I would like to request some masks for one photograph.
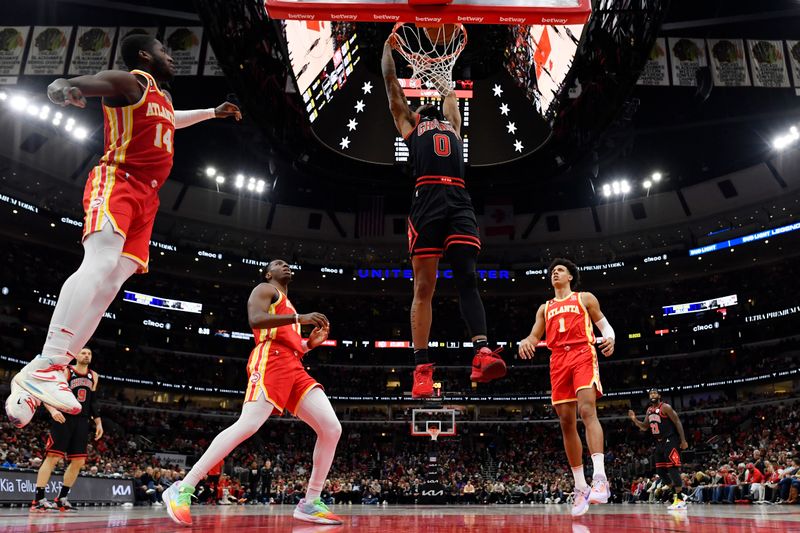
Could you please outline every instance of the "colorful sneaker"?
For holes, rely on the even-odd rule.
[[[689,507],[686,501],[682,499],[678,498],[668,507],[668,510],[672,511],[677,510],[685,510]]]
[[[30,510],[32,512],[42,512],[57,511],[57,506],[50,502],[45,498],[37,501],[35,500],[31,503]]]
[[[575,489],[573,504],[571,511],[571,516],[576,517],[581,516],[587,512],[589,508],[589,499],[592,489],[588,486],[583,489]]]
[[[67,414],[76,415],[81,413],[81,404],[75,397],[67,383],[64,374],[64,366],[52,365],[49,367],[31,372],[24,369],[15,375],[11,382],[26,391],[39,400]]]
[[[502,351],[502,347],[492,352],[488,347],[482,347],[474,357],[472,364],[473,369],[469,379],[474,382],[486,383],[505,376],[507,372],[506,364],[498,354]]]
[[[607,503],[610,497],[610,489],[608,481],[602,478],[593,479],[589,500],[589,504],[603,504]]]
[[[192,525],[192,520],[190,510],[191,504],[191,500],[194,496],[194,488],[179,482],[172,484],[169,488],[162,493],[162,500],[170,517],[175,523],[188,526]]]
[[[27,425],[33,417],[41,401],[16,384],[12,380],[11,387],[11,392],[5,403],[5,411],[10,422],[17,428],[21,428]]]
[[[413,375],[412,398],[425,398],[433,396],[433,379],[434,363],[428,363],[426,364],[421,364],[416,366]]]
[[[307,502],[304,497],[297,505],[293,513],[293,518],[303,521],[321,524],[334,525],[340,525],[344,522],[340,517],[330,512],[327,506],[318,498],[312,502]]]
[[[54,501],[55,506],[57,507],[59,511],[64,512],[76,512],[77,508],[70,503],[66,496],[63,498],[56,498]]]

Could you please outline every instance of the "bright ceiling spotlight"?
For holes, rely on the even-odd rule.
[[[205,168],[205,173],[207,177],[213,177],[217,174],[217,170],[213,167],[209,166]]]

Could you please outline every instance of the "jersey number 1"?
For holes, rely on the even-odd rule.
[[[156,127],[156,133],[154,141],[154,146],[160,148],[164,147],[168,153],[172,153],[172,129],[167,128],[166,132],[162,133],[163,129],[163,124],[159,123]]]
[[[566,328],[565,324],[565,320],[563,317],[558,319],[559,327],[558,331],[562,333],[567,331]]]
[[[450,144],[450,140],[448,136],[444,134],[435,134],[433,137],[434,146],[434,150],[437,155],[442,157],[446,157],[450,155],[451,151]]]

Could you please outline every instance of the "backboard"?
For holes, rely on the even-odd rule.
[[[372,22],[410,22],[432,24],[458,23],[471,24],[534,25],[547,25],[584,24],[591,13],[590,0],[386,0],[265,0],[265,7],[270,18],[307,21]]]
[[[419,437],[429,437],[435,440],[443,436],[456,436],[455,410],[443,408],[441,409],[413,409],[412,413],[411,430],[411,435]]]

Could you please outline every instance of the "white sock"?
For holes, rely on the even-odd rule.
[[[604,467],[604,453],[592,453],[591,457],[593,464],[594,471],[593,475],[593,479],[606,480],[606,475]]]
[[[320,497],[333,460],[338,442],[342,429],[334,411],[327,397],[321,388],[317,387],[308,392],[298,407],[297,416],[311,427],[318,434],[313,454],[313,467],[309,480],[305,500],[310,503]]]
[[[579,465],[581,466],[571,468],[575,483],[575,488],[579,490],[586,489],[588,485],[585,478],[583,465]]]
[[[121,254],[125,241],[123,237],[115,233],[111,224],[107,223],[102,230],[91,234],[84,241],[84,257],[77,271],[68,278],[62,287],[57,301],[41,356],[33,360],[25,369],[32,370],[44,369],[51,364],[66,365],[74,358],[68,352],[80,341],[87,342],[119,288],[113,276],[120,262]],[[83,348],[82,343],[76,350]]]
[[[181,483],[195,487],[211,468],[225,458],[231,451],[258,431],[270,415],[274,407],[271,403],[266,400],[262,391],[256,401],[244,403],[240,417],[235,423],[217,435],[201,458],[197,461]]]

